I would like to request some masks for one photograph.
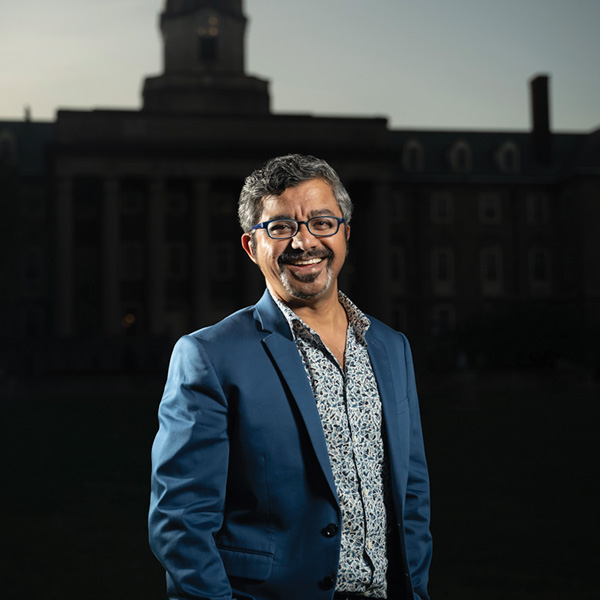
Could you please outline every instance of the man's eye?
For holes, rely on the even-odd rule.
[[[281,221],[277,221],[279,222],[274,222],[269,225],[269,230],[271,233],[275,233],[280,235],[285,234],[293,230],[293,224],[289,222]]]
[[[322,218],[311,221],[311,227],[316,230],[321,231],[326,231],[333,228],[335,225],[335,220],[327,218]]]

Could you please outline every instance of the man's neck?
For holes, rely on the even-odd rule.
[[[339,300],[337,285],[334,285],[328,292],[326,296],[307,300],[303,299],[279,299],[285,304],[304,322],[315,331],[323,338],[330,339],[340,337],[339,343],[345,339],[348,322],[347,314],[345,309]]]

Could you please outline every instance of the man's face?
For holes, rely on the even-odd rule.
[[[242,245],[252,260],[260,267],[270,291],[279,299],[289,304],[306,305],[337,294],[337,278],[346,258],[349,227],[343,224],[335,235],[327,237],[318,237],[311,234],[304,223],[293,238],[278,240],[270,238],[264,229],[255,230],[253,244],[248,233],[242,235]],[[290,218],[301,221],[317,216],[342,216],[331,186],[322,179],[313,179],[286,190],[280,196],[265,197],[260,222],[281,218]]]

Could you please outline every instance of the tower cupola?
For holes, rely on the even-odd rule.
[[[241,0],[167,0],[159,21],[163,44],[163,75],[146,78],[143,91],[144,110],[160,112],[209,113],[254,113],[263,114],[269,112],[268,82],[245,74],[245,35],[247,20],[243,13]]]

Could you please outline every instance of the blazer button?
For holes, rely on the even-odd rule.
[[[320,582],[319,583],[319,587],[324,590],[329,590],[333,588],[335,584],[335,580],[331,577],[327,576]]]
[[[331,523],[324,528],[321,533],[322,533],[325,537],[330,538],[336,535],[337,534],[339,529],[337,525],[333,523]]]

